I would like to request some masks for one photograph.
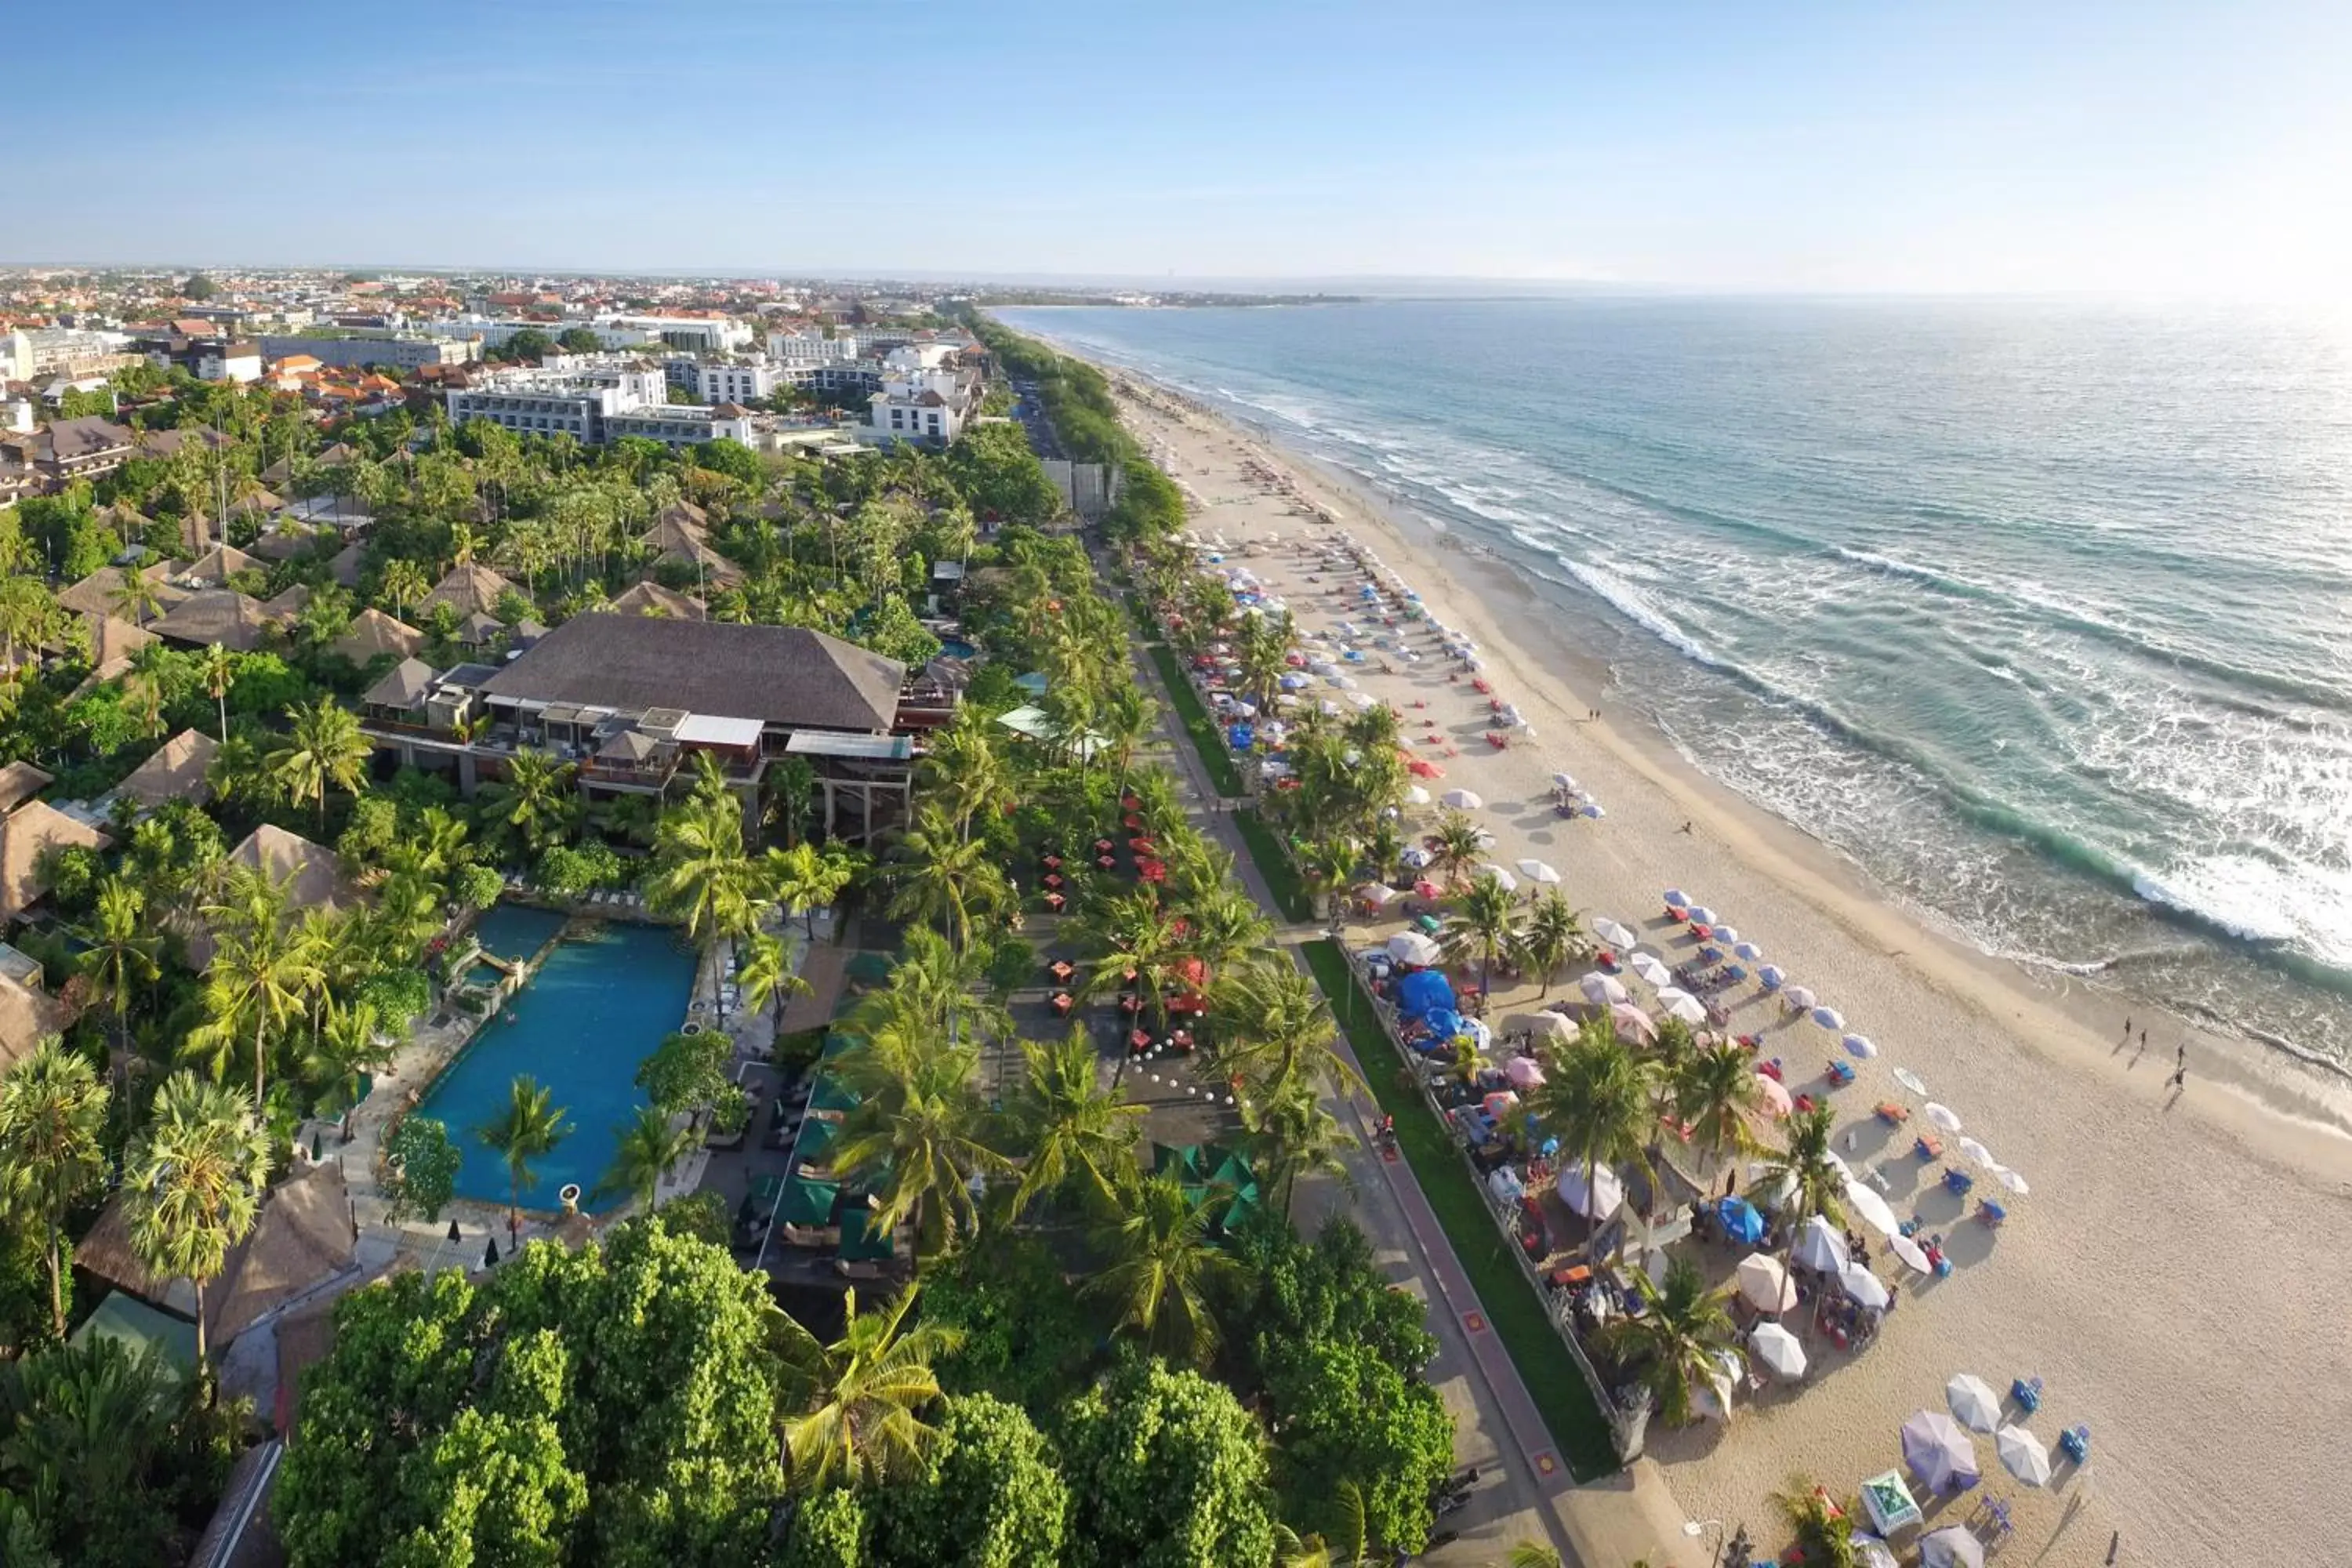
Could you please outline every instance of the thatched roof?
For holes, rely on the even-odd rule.
[[[680,499],[663,510],[655,520],[656,524],[674,523],[686,525],[699,531],[708,530],[709,517],[706,510],[691,501]]]
[[[640,536],[638,542],[650,553],[657,555],[669,551],[708,543],[707,530],[666,511],[646,533]]]
[[[872,732],[888,731],[895,721],[903,665],[808,628],[587,614],[561,626],[482,685],[488,696],[632,709],[676,708],[704,715],[751,719],[789,727]]]
[[[307,530],[290,525],[259,536],[253,542],[252,554],[268,560],[282,562],[295,560],[309,553],[317,536]]]
[[[332,907],[352,901],[351,891],[342,885],[339,862],[333,852],[305,838],[272,825],[263,824],[228,853],[228,861],[261,869],[274,880],[289,881],[293,909],[298,911],[316,906]]]
[[[513,584],[490,569],[474,562],[455,567],[425,596],[419,609],[427,614],[438,604],[449,603],[461,616],[492,610],[500,595],[514,589]]]
[[[261,602],[261,612],[272,619],[282,623],[293,620],[307,605],[312,596],[311,590],[306,585],[297,582],[269,599]]]
[[[362,560],[364,549],[364,544],[356,542],[348,546],[331,557],[328,563],[329,574],[338,584],[347,588],[357,588],[362,578]]]
[[[704,607],[700,602],[685,594],[669,589],[651,581],[644,581],[633,585],[610,600],[602,607],[604,611],[625,615],[648,616],[685,620],[698,620],[704,617]]]
[[[16,761],[0,768],[0,813],[11,811],[53,782],[53,776],[29,762]]]
[[[462,646],[478,647],[499,640],[506,632],[506,626],[494,616],[485,612],[477,612],[467,616],[459,623],[455,639]]]
[[[62,1031],[71,1020],[71,1011],[57,999],[5,974],[0,974],[0,1076],[31,1055],[46,1037]]]
[[[173,737],[117,785],[114,792],[118,797],[130,799],[151,810],[172,799],[185,799],[200,806],[210,800],[213,791],[205,776],[220,748],[216,740],[193,727]]]
[[[207,1287],[205,1303],[206,1331],[215,1351],[266,1315],[315,1290],[355,1266],[352,1211],[341,1165],[331,1161],[282,1183],[267,1194],[252,1231],[228,1253],[220,1274]],[[184,1280],[151,1275],[131,1244],[129,1212],[122,1195],[115,1197],[73,1251],[76,1265],[148,1301],[192,1311],[194,1296]]]
[[[362,697],[362,705],[404,710],[413,709],[422,702],[436,679],[436,671],[428,665],[413,657],[405,657]]]
[[[174,579],[182,583],[193,581],[214,586],[223,585],[231,574],[258,567],[260,563],[246,552],[226,544],[219,544],[207,551],[194,562],[173,574]]]
[[[154,633],[114,616],[84,614],[79,619],[87,630],[92,668],[103,679],[110,679],[127,668],[133,655],[158,640]]]
[[[37,800],[27,800],[0,819],[0,920],[13,919],[45,896],[48,889],[39,874],[40,860],[47,851],[72,847],[99,848],[110,842],[104,834]]]
[[[200,646],[218,643],[236,651],[252,651],[261,647],[272,620],[261,603],[232,589],[212,587],[187,597],[151,627],[156,635],[178,642]]]
[[[731,584],[742,578],[742,570],[706,541],[697,536],[681,532],[674,543],[659,551],[655,559],[656,563],[676,564],[696,569],[709,583]]]
[[[381,654],[391,653],[404,657],[413,656],[425,643],[425,634],[371,606],[355,616],[348,632],[330,645],[331,649],[362,664]]]
[[[80,614],[105,616],[118,614],[115,595],[127,575],[121,568],[104,567],[58,593],[56,599],[62,607]],[[168,609],[187,598],[189,594],[167,582],[173,566],[168,561],[140,569],[141,574],[155,584],[157,602]]]

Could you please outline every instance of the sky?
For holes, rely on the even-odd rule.
[[[2341,300],[2352,264],[2352,5],[2344,0],[1876,0],[1870,4],[1492,3],[1025,3],[512,0],[371,6],[221,0],[205,8],[119,0],[98,21],[71,6],[29,6],[9,23],[4,101],[21,134],[0,229],[0,261],[351,265],[1161,281],[1481,278],[1727,290],[2026,292]]]

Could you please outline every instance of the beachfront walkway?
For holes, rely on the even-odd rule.
[[[1429,1302],[1428,1326],[1441,1347],[1427,1373],[1456,1420],[1456,1461],[1484,1471],[1468,1507],[1439,1522],[1459,1532],[1461,1541],[1427,1554],[1433,1562],[1490,1563],[1520,1540],[1549,1543],[1570,1563],[1614,1568],[1645,1559],[1654,1568],[1704,1568],[1707,1556],[1682,1533],[1683,1516],[1654,1465],[1646,1460],[1591,1486],[1576,1487],[1506,1348],[1489,1326],[1465,1271],[1407,1163],[1374,1153],[1370,1131],[1376,1108],[1360,1097],[1333,1095],[1325,1103],[1361,1141],[1346,1158],[1353,1193],[1328,1181],[1303,1190],[1303,1225],[1318,1215],[1345,1211],[1364,1230],[1381,1258],[1398,1271],[1393,1281]],[[1138,679],[1161,701],[1163,742],[1147,755],[1177,772],[1194,805],[1195,826],[1232,853],[1245,889],[1277,921],[1276,940],[1304,970],[1299,945],[1326,934],[1316,925],[1281,923],[1277,906],[1231,818],[1232,801],[1217,794],[1181,725],[1168,693],[1140,647],[1131,650]],[[1338,1047],[1355,1061],[1343,1035]],[[1370,1071],[1393,1070],[1376,1061]]]

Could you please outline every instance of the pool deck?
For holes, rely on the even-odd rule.
[[[414,1219],[394,1227],[385,1220],[389,1201],[381,1189],[383,1145],[392,1128],[423,1100],[436,1077],[462,1051],[491,1013],[479,1019],[456,1013],[444,996],[374,1079],[373,1092],[352,1112],[349,1142],[339,1142],[334,1121],[305,1123],[299,1133],[306,1145],[317,1134],[330,1157],[341,1160],[358,1229],[387,1235],[405,1259],[421,1268],[478,1267],[488,1240],[497,1238],[502,1257],[508,1250],[506,1206],[499,1203],[457,1197],[433,1224]],[[681,1017],[714,1024],[718,1008],[718,981],[731,963],[730,944],[721,942],[699,960],[687,1013]],[[766,1014],[747,1016],[730,1005],[724,1022],[739,1064],[763,1058],[767,1047]],[[638,900],[614,900],[563,907],[571,917],[658,925]],[[711,1152],[698,1145],[661,1186],[661,1201],[696,1190]],[[560,1211],[524,1211],[520,1240],[555,1237],[564,1217]],[[772,927],[791,943],[795,972],[808,964],[811,952],[800,919],[783,919]],[[820,913],[818,954],[836,952],[826,940],[830,918]],[[452,1245],[446,1236],[454,1220],[462,1239]],[[634,1205],[624,1205],[603,1218],[616,1217]],[[452,1128],[452,1140],[467,1137],[466,1130]]]

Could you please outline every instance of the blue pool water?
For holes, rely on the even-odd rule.
[[[975,656],[978,651],[977,646],[965,639],[950,637],[941,640],[941,653],[946,656],[968,659]]]
[[[529,958],[556,934],[567,919],[562,912],[502,902],[483,913],[471,932],[484,951],[505,960]]]
[[[512,1079],[526,1072],[553,1089],[553,1102],[563,1110],[572,1131],[537,1166],[535,1182],[523,1192],[524,1207],[553,1210],[560,1188],[572,1182],[592,1194],[609,1165],[621,1130],[646,1100],[632,1080],[640,1060],[684,1018],[695,973],[696,957],[668,929],[616,924],[606,927],[593,940],[561,943],[499,1016],[486,1023],[465,1051],[432,1085],[417,1113],[444,1121],[463,1158],[455,1190],[463,1197],[503,1204],[509,1196],[507,1172],[498,1154],[481,1142],[478,1130],[503,1112]],[[487,915],[485,924],[500,916],[543,913],[501,907]]]

